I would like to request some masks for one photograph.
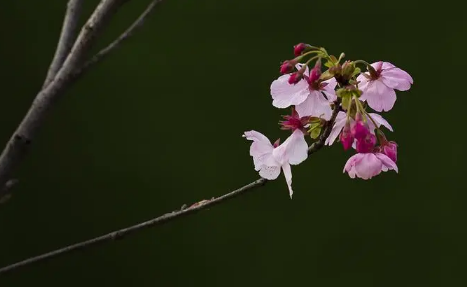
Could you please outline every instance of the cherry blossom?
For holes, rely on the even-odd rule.
[[[395,90],[404,91],[409,90],[413,82],[412,77],[405,71],[388,62],[379,61],[372,64],[373,70],[368,74],[363,73],[358,76],[356,80],[360,82],[358,87],[363,92],[360,98],[363,101],[367,101],[368,105],[374,110],[379,112],[391,110],[395,104],[396,98],[396,94]]]
[[[381,152],[389,157],[392,161],[397,162],[397,145],[395,142],[391,141],[389,142],[387,142],[380,147]]]
[[[384,154],[380,153],[357,153],[348,159],[347,163],[345,165],[343,172],[347,172],[351,178],[359,177],[366,180],[378,175],[383,171],[394,170],[398,173],[398,168],[395,162],[390,159],[389,157]]]
[[[292,185],[292,180],[291,165],[297,165],[307,159],[308,155],[308,146],[304,138],[304,134],[300,129],[296,129],[283,143],[277,146],[273,146],[267,137],[260,133],[254,130],[245,132],[243,136],[248,140],[253,141],[250,148],[250,154],[253,158],[254,165],[256,171],[259,171],[259,175],[264,178],[269,180],[273,180],[277,178],[282,170],[284,174],[291,199],[293,194]]]
[[[334,77],[326,81],[321,81],[319,78],[319,74],[316,78],[317,73],[311,74],[307,66],[302,76],[304,77],[299,78],[300,71],[290,74],[282,75],[271,84],[270,90],[273,101],[273,106],[280,108],[286,108],[295,105],[296,110],[301,117],[309,116],[320,117],[326,120],[330,120],[332,113],[331,102],[336,101],[335,88],[337,83]],[[296,68],[299,70],[304,66],[301,64],[297,64]],[[290,85],[289,80],[297,83]]]

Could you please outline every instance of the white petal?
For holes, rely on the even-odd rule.
[[[329,101],[327,101],[320,91],[311,91],[309,95],[305,101],[295,107],[300,117],[308,116],[321,117],[327,121],[331,118],[332,114],[332,109]]]
[[[308,84],[306,80],[302,79],[298,83],[294,84],[289,84],[288,81],[290,74],[285,75],[281,75],[278,79],[273,81],[270,88],[271,95],[273,99],[273,106],[280,108],[286,108],[292,105],[297,105],[303,102],[307,97],[309,93]]]
[[[375,156],[382,162],[383,166],[389,170],[394,170],[397,172],[398,172],[398,168],[395,162],[390,159],[389,157],[382,153],[375,153]]]
[[[337,81],[334,79],[336,78],[332,78],[328,80],[323,82],[323,83],[327,83],[326,87],[321,91],[324,92],[327,98],[330,102],[335,102],[333,101],[337,100],[337,96],[335,93],[335,88],[337,84]]]
[[[381,160],[372,153],[364,153],[359,162],[355,164],[355,167],[356,175],[361,178],[366,180],[371,178],[381,173],[382,167],[383,166]]]
[[[277,179],[278,175],[279,176],[281,168],[279,167],[281,166],[269,166],[263,165],[260,170],[259,173],[260,176],[266,179],[271,180]]]
[[[369,114],[374,121],[375,121],[379,128],[382,125],[392,132],[393,130],[392,126],[380,115],[375,113],[369,113]],[[368,123],[370,127],[370,130],[374,130],[374,128],[375,128],[373,123],[370,119],[368,122]]]
[[[283,165],[282,168],[286,181],[289,191],[290,198],[292,199],[293,192],[292,185],[292,177],[291,166],[287,163]]]
[[[254,163],[255,167],[255,170],[259,170],[264,161],[267,156],[272,156],[273,146],[267,137],[260,133],[253,130],[245,132],[243,136],[248,140],[252,140],[253,142],[250,147],[250,154],[253,158]]]
[[[288,163],[293,165],[297,165],[307,159],[308,155],[308,146],[304,136],[303,132],[297,129],[278,147],[274,149],[272,154],[276,161],[282,164]]]
[[[346,121],[346,113],[341,111],[339,111],[332,129],[330,134],[326,140],[325,141],[325,145],[332,145],[336,139],[339,135],[341,131],[345,125]]]
[[[366,100],[369,106],[374,110],[380,112],[384,111],[388,111],[392,109],[395,103],[396,99],[396,94],[394,90],[388,87],[379,79],[368,83],[365,88],[360,88],[363,92],[360,100],[364,101]]]

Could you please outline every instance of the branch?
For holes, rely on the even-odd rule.
[[[132,25],[125,30],[119,37],[112,42],[106,47],[101,50],[96,54],[89,60],[77,71],[75,76],[77,77],[83,73],[91,66],[97,63],[102,60],[115,49],[121,44],[121,42],[133,35],[137,28],[141,27],[145,20],[155,8],[157,4],[161,3],[164,0],[153,0],[147,7],[139,17],[134,21]]]
[[[149,227],[156,226],[199,211],[226,201],[248,192],[254,189],[265,185],[268,180],[261,178],[236,190],[216,198],[212,198],[211,200],[203,200],[194,204],[187,208],[186,209],[184,204],[181,209],[170,212],[156,218],[122,229],[85,241],[62,248],[57,250],[24,260],[8,266],[0,268],[0,274],[6,273],[28,265],[48,259],[74,251],[86,248],[101,243],[113,241],[135,232],[145,229]],[[329,135],[339,110],[339,105],[336,105],[331,118],[327,124],[319,140],[312,144],[308,150],[309,155],[310,155],[322,148],[326,139]]]
[[[96,37],[111,17],[126,0],[101,0],[101,1],[82,29],[68,56],[52,82],[38,93],[26,115],[6,145],[0,157],[0,187],[3,187],[10,178],[11,174],[23,159],[26,154],[35,135],[43,123],[49,110],[60,97],[66,89],[70,87],[73,81],[72,74],[79,66],[86,54],[94,43]],[[0,189],[0,199],[4,190]]]
[[[77,33],[78,23],[81,13],[82,8],[83,0],[69,0],[68,2],[64,20],[59,40],[54,57],[50,65],[46,78],[44,82],[43,87],[44,88],[54,79],[57,73],[61,67],[72,47]]]
[[[48,110],[64,91],[68,88],[93,65],[101,61],[126,39],[133,35],[134,31],[144,23],[144,21],[162,0],[152,0],[148,6],[132,25],[123,32],[120,36],[82,65],[80,63],[88,50],[92,47],[95,37],[115,11],[128,0],[102,0],[83,28],[73,47],[69,47],[73,40],[81,8],[82,0],[69,0],[60,38],[54,58],[51,64],[41,92],[37,95],[27,114],[7,144],[0,157],[0,186],[4,186],[15,169],[23,159],[35,134],[43,122]],[[0,187],[0,198],[7,194]]]

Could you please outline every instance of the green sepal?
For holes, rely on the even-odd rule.
[[[358,67],[356,67],[352,75],[352,77],[354,77],[361,73],[361,69]]]
[[[333,65],[335,64],[330,61],[326,61],[324,64],[324,66],[328,67],[326,68],[332,68],[330,67],[335,66]]]
[[[347,93],[349,92],[345,93],[344,93],[341,98],[342,98],[342,107],[346,110],[348,110],[351,104],[352,100],[352,98],[351,93]]]
[[[321,74],[320,79],[320,80],[325,81],[330,79],[334,77],[334,75],[327,70],[326,72],[325,70],[325,72]]]

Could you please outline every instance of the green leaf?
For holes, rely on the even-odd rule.
[[[318,127],[314,128],[314,129],[310,131],[310,137],[313,139],[317,139],[319,136],[321,132],[321,127]]]

